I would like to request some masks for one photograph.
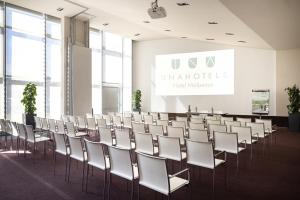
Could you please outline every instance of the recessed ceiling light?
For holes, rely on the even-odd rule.
[[[133,35],[136,36],[136,37],[142,35],[140,33],[137,33]]]
[[[56,11],[60,12],[64,10],[64,8],[60,7],[56,9],[58,10]]]
[[[180,38],[185,39],[189,37],[183,36]]]
[[[172,30],[169,29],[167,29],[163,31],[169,32]]]
[[[185,2],[180,2],[176,4],[179,6],[186,6],[191,5],[189,3]]]
[[[218,24],[218,22],[214,21],[209,21],[208,24],[213,25]]]
[[[231,33],[227,32],[227,33],[224,34],[226,35],[233,36],[234,34],[235,33]]]
[[[142,22],[144,23],[150,23],[150,21],[146,21],[148,20],[144,21]]]
[[[110,25],[108,24],[110,23],[104,23],[101,25],[106,26]]]
[[[247,43],[247,42],[243,40],[241,40],[237,42],[241,43]]]
[[[212,38],[206,38],[206,40],[207,40],[211,41],[216,39]]]

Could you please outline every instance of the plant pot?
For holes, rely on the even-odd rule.
[[[33,114],[26,114],[26,125],[32,125],[33,127],[34,130],[35,128],[35,122],[34,118],[35,114],[31,115]]]
[[[300,132],[300,113],[292,113],[294,114],[289,114],[288,120],[289,122],[289,131],[298,132]]]

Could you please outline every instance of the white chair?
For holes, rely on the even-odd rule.
[[[106,120],[101,118],[100,119],[96,119],[97,124],[98,128],[102,127],[100,128],[106,128]]]
[[[68,135],[72,136],[81,137],[89,135],[85,132],[77,132],[73,123],[71,122],[67,122],[65,123]]]
[[[145,154],[153,155],[158,154],[158,147],[155,147],[153,143],[152,135],[151,134],[143,133],[135,133],[135,141],[136,147],[135,151],[138,152],[147,153]]]
[[[211,120],[214,121],[219,120],[217,116],[206,116],[205,118],[206,122],[207,120]]]
[[[249,145],[250,145],[251,157],[252,159],[252,144],[257,142],[258,141],[258,137],[257,136],[255,140],[254,137],[252,135],[251,127],[234,126],[231,127],[231,132],[237,133],[238,135],[238,141],[241,145],[241,143],[245,143]]]
[[[103,115],[103,120],[104,118],[106,122],[106,126],[111,127],[112,127],[113,123],[112,125],[112,116],[110,115]]]
[[[67,169],[70,154],[70,150],[68,145],[67,144],[66,140],[65,135],[66,134],[62,133],[53,132],[54,142],[55,146],[53,155],[54,157],[54,176],[56,173],[56,157],[57,153],[62,155],[65,156],[65,181],[67,181]]]
[[[227,132],[227,127],[226,125],[216,124],[209,124],[208,127],[208,131],[210,139],[214,139],[214,131],[223,132]]]
[[[120,130],[116,129],[115,131],[116,141],[116,146],[122,148],[131,150],[135,149],[135,143],[131,141],[130,135],[128,130]]]
[[[159,157],[167,158],[168,159],[178,161],[180,162],[182,169],[182,161],[186,159],[186,153],[182,151],[179,138],[177,137],[162,136],[158,136],[159,152]]]
[[[115,117],[115,112],[107,112],[107,116],[108,115],[112,118],[114,115]]]
[[[190,123],[204,123],[204,122],[203,118],[190,118]]]
[[[25,125],[23,124],[16,124],[17,130],[18,130],[17,145],[17,151],[19,156],[20,147],[20,143],[22,139],[24,142],[24,158],[26,154],[26,148],[27,144],[26,144],[27,142],[26,141],[27,137]]]
[[[94,114],[94,116],[95,120],[99,119],[103,119],[102,114]]]
[[[231,127],[234,126],[241,126],[241,122],[239,121],[224,121],[224,122],[227,127],[227,131],[230,132],[231,131]]]
[[[87,125],[87,130],[90,135],[92,133],[90,132],[97,133],[97,129],[95,119],[93,118],[88,118],[86,119]]]
[[[255,136],[259,138],[263,139],[264,145],[265,143],[265,138],[269,136],[269,135],[270,134],[265,132],[264,123],[255,123],[249,122],[251,123],[246,123],[246,126],[251,127],[253,137],[254,136],[255,138]]]
[[[132,117],[132,113],[127,111],[126,110],[123,114],[123,117],[130,117],[131,118]]]
[[[236,120],[237,121],[241,122],[241,126],[246,126],[246,123],[250,123],[251,122],[251,118],[241,118],[237,117]]]
[[[215,120],[207,119],[206,122],[207,125],[214,124],[221,125],[221,121],[219,120]]]
[[[200,123],[190,122],[189,125],[189,129],[191,129],[204,130],[205,128],[205,124],[204,123]]]
[[[77,127],[78,131],[87,131],[87,125],[85,117],[77,116]]]
[[[188,117],[184,117],[176,116],[176,121],[180,121],[185,123],[185,127],[188,128],[188,124],[189,126],[188,121]]]
[[[108,155],[105,155],[104,151],[105,152],[103,144],[102,144],[98,142],[93,142],[86,139],[84,139],[87,155],[87,165],[86,184],[86,193],[87,191],[88,183],[89,171],[89,167],[91,166],[101,170],[104,171],[104,181],[103,194],[103,198],[105,198],[106,185],[107,179],[108,170],[110,169],[110,163]]]
[[[42,132],[46,134],[50,133],[49,132],[49,126],[47,118],[40,118],[42,128]]]
[[[227,117],[221,116],[221,124],[224,124],[225,126],[225,121],[234,121],[233,117]]]
[[[93,114],[91,113],[86,113],[86,118],[93,118]]]
[[[173,127],[169,126],[167,127],[168,131],[168,136],[172,137],[176,137],[180,139],[180,143],[183,147],[185,144],[184,133],[184,129],[181,127]]]
[[[32,126],[31,125],[27,125],[25,126],[26,132],[26,137],[27,135],[25,142],[26,142],[25,146],[25,150],[24,150],[26,153],[27,143],[32,143],[33,145],[32,152],[33,150],[33,156],[35,155],[36,147],[37,144],[40,143],[44,143],[44,157],[46,154],[46,147],[47,141],[50,141],[50,139],[49,137],[41,136],[36,136]]]
[[[268,119],[255,119],[255,122],[258,123],[263,123],[264,125],[265,132],[270,135],[271,142],[271,144],[273,139],[272,138],[273,134],[275,135],[275,144],[276,142],[276,134],[274,134],[277,131],[273,129],[272,120]]]
[[[221,152],[217,154],[214,153],[213,146],[212,142],[200,142],[189,140],[186,141],[187,145],[187,164],[190,165],[197,166],[205,168],[212,170],[213,173],[212,178],[212,191],[214,194],[215,176],[215,168],[223,165],[225,168],[225,183],[227,182],[226,171],[226,155],[224,160],[222,159],[218,159],[217,156],[224,152]]]
[[[159,113],[160,117],[160,120],[164,120],[169,121],[169,118],[168,113]]]
[[[64,122],[60,120],[58,120],[56,121],[57,131],[56,132],[58,133],[65,134],[65,129]]]
[[[203,142],[208,142],[209,140],[208,134],[207,130],[190,129],[189,129],[189,139],[194,141]]]
[[[70,115],[69,118],[69,122],[73,122],[76,127],[77,125],[77,121],[75,116]]]
[[[145,124],[144,123],[132,122],[132,129],[133,133],[146,133],[145,128]]]
[[[130,117],[123,117],[123,127],[129,129],[133,128],[132,127],[132,118]]]
[[[162,125],[163,127],[164,133],[167,133],[167,128],[169,124],[169,120],[157,120],[156,123],[158,125]]]
[[[186,125],[185,121],[174,121],[173,119],[172,123],[172,127],[179,127],[183,129],[184,136],[187,136],[186,129],[187,128]]]
[[[167,168],[167,163],[165,158],[161,158],[148,155],[141,153],[137,153],[137,157],[139,173],[140,177],[139,179],[138,194],[138,199],[140,199],[140,185],[148,188],[165,195],[170,199],[171,194],[177,190],[185,186],[188,186],[190,182],[190,176],[189,169],[185,169],[172,175],[169,174]],[[184,173],[187,173],[187,178],[182,178],[178,176]]]
[[[68,177],[67,179],[69,183],[70,181],[71,167],[71,163],[72,159],[82,162],[82,191],[84,190],[83,187],[84,189],[85,172],[85,168],[87,160],[87,154],[83,147],[83,143],[81,137],[76,137],[69,135],[67,135],[69,143],[70,153],[68,165]]]
[[[153,121],[157,121],[159,118],[158,112],[150,112],[150,114],[153,118]]]
[[[154,140],[157,140],[157,136],[160,135],[164,135],[164,133],[163,126],[161,125],[149,125],[149,132],[152,136]]]
[[[67,115],[61,115],[61,119],[65,124],[65,122],[69,122],[69,116]]]
[[[52,133],[52,134],[56,132],[57,132],[57,128],[56,121],[53,119],[48,119],[49,129],[50,133]]]
[[[122,128],[122,120],[121,116],[113,116],[113,126],[117,128]]]
[[[144,115],[144,123],[148,125],[151,124],[155,123],[154,122],[153,117],[152,115]]]
[[[141,123],[142,121],[142,115],[138,113],[133,113],[133,121],[136,122]]]
[[[117,176],[125,179],[131,181],[131,200],[133,200],[134,194],[134,180],[138,179],[139,178],[137,165],[132,162],[132,160],[130,150],[112,146],[108,146],[108,150],[110,158],[110,166],[109,187],[109,192],[108,190],[109,196],[109,200],[110,198],[110,189],[112,181],[112,175],[116,175]]]
[[[35,129],[34,132],[41,133],[42,133],[42,127],[41,118],[36,116],[34,116],[35,125]]]
[[[239,147],[238,142],[238,137],[237,133],[231,133],[214,131],[214,147],[216,151],[220,151],[220,152],[224,151],[227,153],[235,154],[237,157],[237,169],[239,165],[239,152],[245,150],[246,146],[243,148],[244,147]]]
[[[100,137],[100,143],[111,146],[116,144],[116,143],[115,139],[113,139],[111,130],[110,128],[98,127],[98,129]]]

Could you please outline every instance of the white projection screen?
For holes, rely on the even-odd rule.
[[[187,53],[161,55],[157,55],[155,59],[155,94],[164,96],[171,95],[234,95],[234,49],[227,49],[225,50],[210,51]]]

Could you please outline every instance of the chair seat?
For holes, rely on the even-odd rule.
[[[33,142],[37,143],[40,142],[49,141],[50,139],[50,138],[42,136],[38,137],[35,137],[35,141],[31,139],[28,139],[27,137],[27,142],[35,143]]]
[[[138,179],[136,178],[140,177],[138,175],[138,168],[137,164],[132,164],[133,168],[133,178],[131,175],[118,172],[117,172],[113,170],[112,170],[109,172],[115,175],[119,176],[128,180]]]
[[[189,162],[187,163],[193,165],[206,168],[211,169],[213,169],[218,166],[224,163],[225,163],[225,161],[221,159],[216,159],[215,157],[215,166],[212,164],[200,162]]]
[[[105,157],[106,166],[104,166],[101,162],[101,164],[94,162],[88,162],[88,165],[90,165],[94,167],[98,168],[102,170],[105,170],[110,168],[110,162],[109,157],[107,154]]]
[[[68,147],[67,146],[66,151],[58,150],[58,149],[54,151],[56,152],[63,155],[70,155],[70,148]]]
[[[76,160],[83,162],[87,161],[87,152],[84,152],[82,157],[82,155],[78,156],[80,155],[77,155],[71,154],[70,157]]]
[[[170,191],[171,193],[184,186],[189,184],[189,181],[185,179],[178,177],[173,177],[171,178],[170,179]]]
[[[75,135],[77,137],[87,136],[88,134],[85,132],[76,132]]]
[[[251,141],[247,140],[246,139],[246,144],[250,144],[256,143],[258,141],[254,139],[253,140],[252,138],[252,143],[251,142]],[[239,140],[239,144],[244,144],[245,142],[245,140]]]

